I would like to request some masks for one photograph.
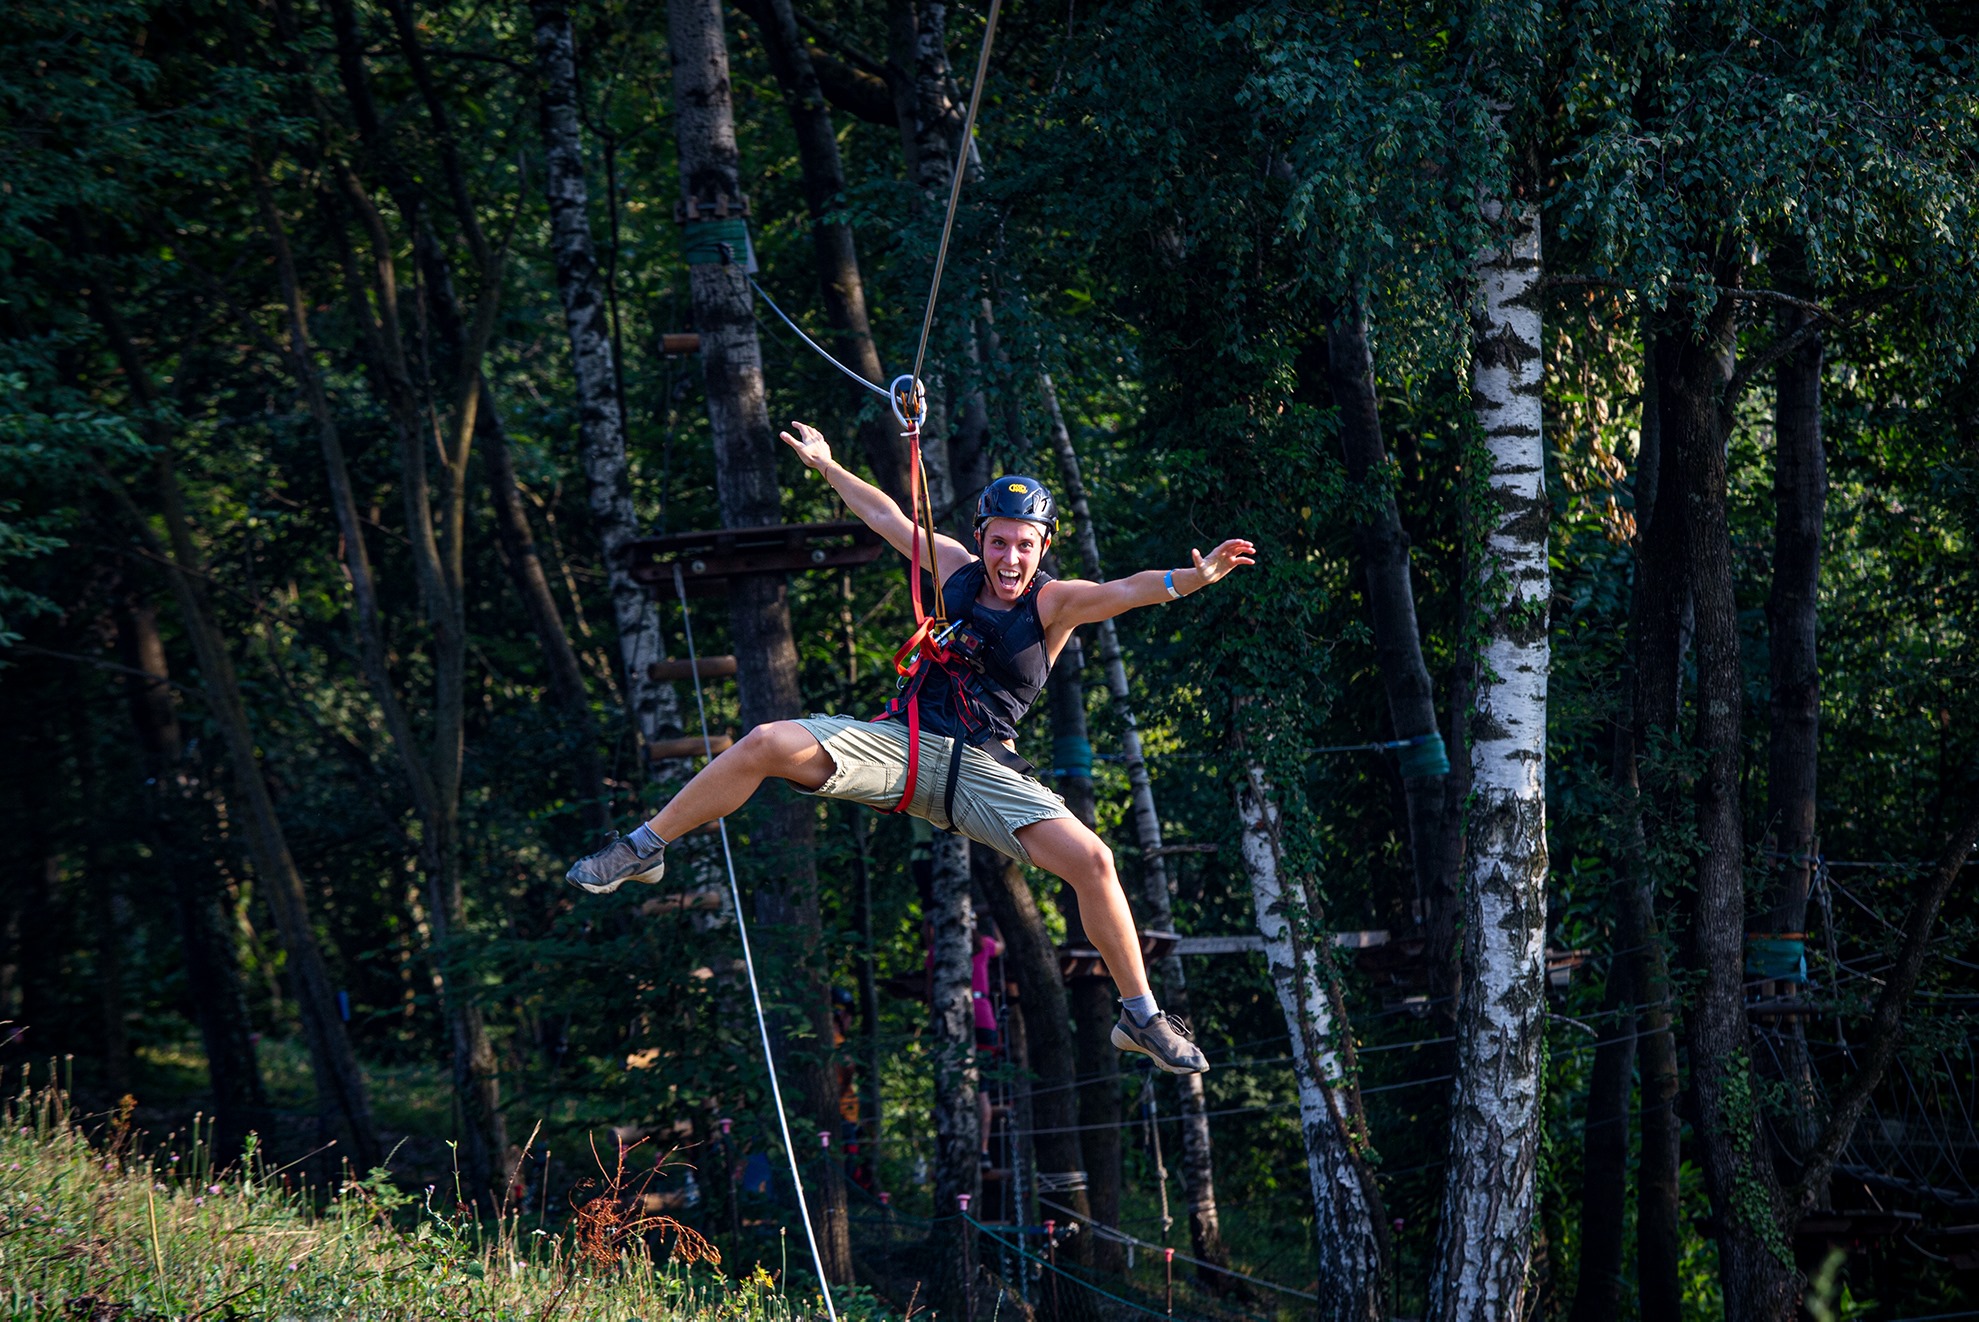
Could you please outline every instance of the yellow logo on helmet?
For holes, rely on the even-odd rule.
[[[1011,492],[1020,494],[1026,491],[1025,484],[1014,482],[1009,484],[1007,489]]]

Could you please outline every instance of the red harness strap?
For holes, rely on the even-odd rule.
[[[894,662],[896,673],[905,679],[904,691],[875,720],[887,719],[904,713],[908,727],[908,758],[902,797],[890,811],[899,814],[910,809],[918,779],[920,744],[919,695],[930,665],[939,665],[948,659],[947,651],[934,638],[947,619],[939,582],[932,501],[922,460],[918,421],[909,421],[907,429],[911,455],[910,480],[914,528],[910,569],[910,594],[916,621],[915,631],[896,652]],[[925,520],[930,578],[935,584],[933,615],[924,611],[921,588],[921,545]]]

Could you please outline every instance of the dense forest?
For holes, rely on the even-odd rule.
[[[0,40],[0,867],[0,1064],[8,1091],[57,1081],[80,1113],[160,1134],[207,1122],[218,1161],[268,1160],[323,1197],[372,1170],[472,1217],[525,1210],[540,1229],[622,1205],[707,1237],[727,1276],[894,1317],[1500,1319],[1979,1317],[1979,914],[1970,901],[1979,780],[1979,25],[1966,5],[1838,0],[1413,4],[671,0],[666,5],[303,0],[82,0],[8,6]],[[918,476],[882,388],[924,354],[926,490],[939,526],[967,540],[975,495],[996,474],[1032,474],[1059,495],[1054,574],[1104,580],[1248,537],[1258,562],[1207,593],[1079,631],[1019,750],[1114,851],[1164,1005],[1191,1023],[1212,1071],[1172,1078],[1111,1047],[1114,995],[1067,887],[922,822],[769,787],[721,828],[683,837],[665,883],[593,898],[563,882],[569,863],[661,806],[707,756],[766,720],[881,709],[914,618],[907,572],[775,438],[796,418],[902,503]],[[968,966],[979,931],[999,938],[990,991],[1003,1045],[977,1052]]]

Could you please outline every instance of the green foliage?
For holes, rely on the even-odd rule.
[[[587,1262],[574,1234],[533,1227],[517,1212],[490,1227],[434,1211],[430,1188],[424,1201],[400,1190],[386,1169],[347,1178],[321,1207],[250,1147],[240,1167],[218,1170],[201,1134],[172,1135],[148,1151],[124,1113],[92,1143],[58,1091],[41,1089],[9,1101],[0,1142],[0,1273],[16,1316],[95,1314],[195,1315],[220,1311],[307,1316],[542,1318],[559,1313],[618,1322],[664,1318],[777,1322],[809,1314],[807,1304],[764,1278],[733,1284],[674,1264],[639,1241],[607,1267]]]
[[[1185,933],[1251,930],[1231,801],[1252,758],[1280,791],[1289,873],[1310,935],[1416,930],[1393,758],[1309,751],[1390,736],[1353,526],[1376,494],[1393,494],[1412,544],[1417,613],[1441,711],[1474,646],[1474,512],[1482,472],[1465,370],[1481,196],[1524,195],[1542,206],[1552,558],[1549,943],[1595,958],[1548,1006],[1545,1300],[1564,1308],[1577,1245],[1578,1136],[1630,823],[1612,777],[1613,722],[1624,714],[1645,310],[1791,282],[1827,302],[1827,569],[1822,580],[1823,848],[1833,858],[1912,861],[1930,856],[1959,791],[1972,728],[1979,603],[1971,52],[1911,10],[1869,4],[1314,5],[1115,1],[1006,12],[932,351],[953,400],[980,390],[993,465],[1051,475],[1035,375],[1056,381],[1091,490],[1105,572],[1184,564],[1190,547],[1243,534],[1260,563],[1188,602],[1120,621]],[[5,800],[0,1013],[77,1046],[82,1092],[110,1106],[105,983],[124,997],[140,1101],[191,1112],[204,1063],[183,959],[172,860],[210,882],[241,954],[264,1070],[281,1112],[313,1113],[315,1098],[241,819],[174,602],[103,478],[155,520],[162,508],[154,459],[169,449],[259,748],[392,1141],[405,1136],[398,1183],[442,1193],[414,1205],[367,1175],[316,1215],[262,1182],[163,1194],[167,1280],[149,1269],[142,1189],[78,1183],[75,1208],[113,1208],[144,1308],[209,1304],[223,1278],[272,1309],[289,1287],[286,1236],[323,1250],[296,1268],[306,1301],[528,1299],[555,1235],[515,1248],[515,1275],[447,1204],[448,1046],[433,979],[475,998],[515,1117],[543,1116],[559,1170],[595,1135],[637,1129],[680,1142],[727,1237],[721,1163],[775,1151],[752,1025],[738,1009],[733,930],[705,911],[643,912],[650,893],[577,901],[559,881],[586,841],[568,773],[579,734],[549,700],[548,670],[512,584],[477,464],[465,532],[464,918],[443,947],[434,938],[419,826],[353,642],[321,454],[285,349],[287,331],[260,200],[248,173],[258,154],[283,217],[381,589],[388,666],[424,731],[434,653],[407,553],[403,479],[384,388],[356,311],[377,305],[361,273],[380,254],[394,262],[425,388],[441,376],[416,235],[472,296],[447,154],[460,162],[468,203],[486,233],[517,218],[486,377],[508,435],[543,564],[583,667],[623,825],[671,793],[647,779],[621,713],[611,611],[585,499],[576,410],[541,196],[530,34],[522,9],[438,4],[416,16],[452,134],[430,114],[386,6],[355,4],[359,62],[384,113],[382,144],[364,140],[330,8],[141,3],[16,7],[0,47],[0,628],[30,645],[10,652],[0,710],[17,790]],[[688,328],[663,9],[612,3],[578,8],[593,229],[621,346],[634,496],[641,522],[666,531],[721,522],[699,363],[666,357],[658,336]],[[1192,963],[1192,1018],[1220,1067],[1208,1079],[1225,1228],[1240,1261],[1303,1285],[1311,1197],[1298,1162],[1284,1023],[1257,962]],[[1446,1028],[1340,960],[1395,1245],[1396,1313],[1418,1312],[1440,1199]],[[805,965],[850,986],[863,945],[854,878],[866,869],[878,973],[911,986],[924,959],[906,824],[821,810],[822,942],[757,929],[769,993],[786,1021]],[[905,179],[897,129],[840,115],[836,122],[881,362],[912,350],[936,221]],[[823,335],[797,161],[780,91],[752,23],[728,12],[741,160],[765,285]],[[792,575],[800,686],[809,707],[869,714],[907,610],[896,573]],[[1747,645],[1747,840],[1764,839],[1772,405],[1761,374],[1736,415],[1730,451],[1737,590]],[[874,1027],[888,1131],[874,1183],[916,1204],[932,1145],[924,1007],[885,992]],[[151,610],[178,695],[189,796],[173,821],[176,854],[130,806],[152,802],[132,725],[124,624]],[[1350,298],[1364,301],[1390,463],[1357,489],[1345,479],[1323,332]],[[772,417],[816,420],[843,452],[873,404],[767,319],[761,326]],[[1685,905],[1698,848],[1687,794],[1699,755],[1671,734],[1648,757],[1651,862],[1663,910]],[[1921,1080],[1971,1057],[1959,964],[1935,968],[1904,1059]],[[1849,967],[1877,967],[1890,938],[1832,895],[1837,942],[1811,942],[1824,1011],[1849,1014],[1867,997]],[[753,1286],[685,1303],[630,1267],[595,1289],[601,1316],[642,1306],[783,1313],[790,1305]],[[855,61],[888,49],[882,7],[847,0],[802,5],[820,52]],[[1697,1172],[1684,1170],[1684,1287],[1700,1315],[1721,1305]],[[1100,825],[1136,893],[1138,862],[1118,762],[1101,761]],[[141,409],[103,324],[106,300],[169,404]],[[784,517],[841,517],[832,496],[785,459]],[[785,1064],[864,1063],[866,1025],[843,1050],[792,1032]],[[748,888],[779,874],[747,812],[731,820]],[[1852,874],[1849,895],[1892,915],[1910,874]],[[382,255],[335,184],[346,165],[381,207]],[[1772,341],[1772,306],[1752,300],[1739,326],[1741,361]],[[705,884],[719,874],[712,841],[684,842],[674,876]],[[1149,1164],[1133,1151],[1127,1215],[1157,1216]],[[1089,671],[1092,738],[1119,748],[1119,720]],[[727,612],[697,599],[697,644],[727,650]],[[47,1228],[0,1240],[56,1272]],[[293,1123],[266,1136],[278,1165],[316,1141]],[[269,1229],[247,1243],[205,1233],[252,1209]],[[333,1283],[318,1271],[340,1253],[385,1275]],[[979,35],[980,12],[951,7],[951,53]],[[43,1147],[35,1171],[80,1171],[80,1148]],[[990,299],[1002,357],[969,352]],[[1969,959],[1975,920],[1954,914],[1944,949]],[[1900,1276],[1918,1300],[1953,1288],[1923,1267]],[[711,689],[710,725],[739,720],[731,686]],[[1777,1089],[1762,1067],[1739,1075],[1754,1106]],[[743,1229],[735,1269],[776,1247]],[[682,653],[679,612],[662,602],[667,639]]]

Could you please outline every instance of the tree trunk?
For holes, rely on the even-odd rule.
[[[471,385],[478,404],[474,436],[490,447],[491,493],[504,560],[543,651],[552,699],[574,735],[573,777],[582,820],[589,831],[601,834],[611,824],[608,792],[583,680],[540,562],[514,479],[507,439],[490,385],[478,373]],[[422,304],[434,336],[427,376],[470,387],[460,374],[482,350],[480,326],[470,326],[461,316],[448,257],[430,221],[424,223],[426,196],[403,166],[378,116],[364,59],[365,42],[351,0],[329,0],[338,42],[339,70],[362,140],[381,168],[388,190],[411,229],[414,266],[425,279]],[[386,0],[399,46],[425,103],[442,166],[441,172],[468,254],[480,274],[487,314],[489,273],[500,273],[503,254],[490,246],[474,207],[447,104],[430,72],[416,22],[404,0]],[[293,20],[286,21],[284,38],[297,40]],[[277,14],[286,14],[286,0],[279,0]]]
[[[188,994],[205,1051],[213,1102],[215,1156],[222,1165],[239,1157],[247,1133],[267,1129],[271,1118],[251,1036],[252,1030],[235,943],[214,868],[200,860],[202,850],[195,822],[204,805],[197,770],[188,758],[170,683],[170,669],[152,604],[136,599],[119,612],[119,640],[124,664],[135,673],[126,679],[130,711],[147,772],[147,834],[170,879],[184,952]]]
[[[1822,422],[1823,342],[1816,336],[1779,361],[1776,380],[1773,577],[1767,606],[1770,692],[1770,723],[1767,822],[1780,878],[1766,930],[1779,933],[1805,933],[1808,893],[1815,866],[1817,789],[1820,733],[1817,610],[1826,488]],[[1802,1019],[1794,1018],[1778,1037],[1779,1067],[1793,1098],[1792,1162],[1801,1161],[1819,1136],[1821,1108]],[[1789,307],[1779,319],[1779,333],[1791,336],[1812,315]]]
[[[689,275],[715,453],[718,492],[724,527],[768,526],[778,521],[777,445],[768,417],[752,301],[744,270],[739,263],[696,262]],[[670,0],[669,31],[674,73],[675,121],[683,200],[696,199],[702,212],[712,215],[719,200],[739,201],[741,188],[720,0]],[[817,962],[822,941],[815,867],[815,806],[777,786],[750,845],[775,883],[759,884],[755,901],[758,917],[795,941],[794,959],[802,970],[798,1003],[814,1042],[832,1042],[828,995]],[[745,728],[801,714],[802,706],[785,582],[779,577],[756,575],[732,580],[729,595],[731,637],[739,665],[740,716]],[[825,1162],[816,1214],[819,1255],[833,1284],[851,1281],[852,1267],[843,1169]],[[830,1060],[818,1057],[798,1062],[801,1089],[812,1119],[821,1129],[837,1129],[837,1086]]]
[[[95,917],[92,939],[94,966],[92,979],[98,1014],[95,1045],[103,1065],[103,1085],[112,1097],[123,1097],[131,1087],[130,1045],[125,1018],[124,947],[129,923],[117,911],[120,899],[113,872],[104,859],[100,833],[90,831],[82,841],[81,864],[87,902]],[[67,675],[66,709],[75,764],[75,782],[83,803],[104,803],[112,800],[99,779],[98,764],[87,718],[89,707],[76,670]]]
[[[464,746],[466,637],[464,563],[466,482],[471,443],[478,426],[481,363],[498,308],[502,264],[496,257],[480,271],[479,301],[453,370],[450,409],[442,426],[431,380],[415,380],[397,298],[396,243],[357,176],[335,167],[341,198],[367,235],[372,261],[367,269],[347,240],[344,214],[323,194],[329,229],[345,266],[346,303],[362,343],[365,366],[397,439],[405,533],[425,623],[431,634],[431,730],[420,738],[390,672],[378,589],[343,443],[311,342],[306,299],[265,166],[257,156],[250,173],[281,287],[288,338],[285,352],[318,435],[353,605],[352,616],[365,681],[381,711],[422,827],[418,861],[428,887],[435,968],[450,1042],[453,1089],[460,1106],[460,1159],[464,1185],[477,1204],[499,1209],[508,1189],[506,1125],[501,1111],[497,1066],[481,1009],[446,973],[453,933],[464,917],[459,817]],[[429,473],[429,445],[440,469],[437,493]]]
[[[747,0],[741,5],[761,27],[769,64],[782,89],[795,136],[826,318],[836,334],[840,361],[877,385],[888,384],[870,329],[863,281],[851,225],[834,218],[843,202],[845,180],[830,109],[797,22],[791,0]],[[859,442],[879,486],[905,509],[910,503],[908,455],[889,411],[883,409],[860,423]]]
[[[1074,1028],[1072,1061],[1080,1083],[1077,1089],[1079,1137],[1092,1217],[1109,1226],[1120,1225],[1122,1183],[1120,1054],[1109,1038],[1117,1017],[1114,988],[1109,976],[1074,976],[1067,992]],[[1076,634],[1068,640],[1051,673],[1046,695],[1054,744],[1054,784],[1075,817],[1090,829],[1096,822],[1096,795],[1090,775],[1090,748],[1084,706],[1082,643]],[[1089,945],[1081,918],[1076,890],[1061,882],[1057,900],[1066,925],[1066,943],[1071,946]],[[1091,1247],[1093,1265],[1108,1272],[1125,1269],[1124,1246],[1104,1239]]]
[[[1780,932],[1802,931],[1813,864],[1819,734],[1819,684],[1817,646],[1817,607],[1826,489],[1821,409],[1823,348],[1818,336],[1780,360],[1777,377],[1773,578],[1768,603],[1771,737],[1769,742],[1768,815],[1776,850],[1783,860],[1781,891],[1771,920]],[[1798,330],[1809,314],[1791,308],[1779,324],[1782,335]]]
[[[1602,1003],[1603,1018],[1592,1067],[1583,1134],[1583,1181],[1578,1222],[1581,1233],[1577,1280],[1569,1322],[1610,1322],[1621,1314],[1623,1301],[1627,1167],[1630,1145],[1630,1110],[1636,1042],[1631,966],[1617,939]]]
[[[1681,562],[1684,515],[1682,498],[1659,499],[1660,492],[1677,486],[1670,452],[1662,443],[1662,407],[1657,386],[1658,341],[1646,336],[1643,357],[1644,385],[1640,441],[1634,475],[1636,555],[1627,652],[1628,746],[1615,765],[1621,805],[1622,922],[1615,941],[1622,950],[1635,950],[1631,979],[1636,998],[1640,1128],[1637,1168],[1637,1274],[1639,1313],[1646,1318],[1680,1316],[1683,1304],[1679,1272],[1684,1239],[1680,1191],[1682,1117],[1677,1110],[1680,1079],[1673,1020],[1674,992],[1658,905],[1665,877],[1651,862],[1648,812],[1667,796],[1652,751],[1677,734],[1683,605],[1686,593]]]
[[[497,533],[511,582],[522,602],[544,658],[550,697],[565,723],[572,748],[572,785],[586,831],[598,836],[610,830],[612,817],[605,771],[582,671],[541,560],[514,470],[508,437],[491,393],[484,386],[480,430]]]
[[[1535,1173],[1542,1132],[1540,1097],[1545,1021],[1546,878],[1545,771],[1550,584],[1541,400],[1540,318],[1536,298],[1541,271],[1539,217],[1536,205],[1487,203],[1486,216],[1510,221],[1506,246],[1483,255],[1479,263],[1480,300],[1474,318],[1473,397],[1490,467],[1488,529],[1475,585],[1485,627],[1470,742],[1471,792],[1467,882],[1463,891],[1464,944],[1447,1174],[1429,1316],[1442,1322],[1468,1322],[1520,1316],[1525,1307],[1535,1201]]]
[[[1744,915],[1744,845],[1740,798],[1742,674],[1727,503],[1726,445],[1733,317],[1730,300],[1720,297],[1700,333],[1685,328],[1664,342],[1667,351],[1658,366],[1663,436],[1680,486],[1661,494],[1686,506],[1683,550],[1695,605],[1698,686],[1693,745],[1707,760],[1695,787],[1696,829],[1700,847],[1689,928],[1690,971],[1698,983],[1685,1017],[1695,1127],[1702,1166],[1716,1218],[1727,1322],[1782,1319],[1797,1299],[1797,1279],[1781,1220],[1782,1199],[1762,1122],[1743,995]]]
[[[1123,757],[1129,779],[1133,824],[1139,852],[1145,919],[1153,930],[1171,930],[1173,921],[1160,826],[1115,622],[1109,618],[1096,625],[1100,658],[1116,717],[1121,724]],[[1228,1265],[1228,1254],[1221,1237],[1214,1178],[1214,1160],[1202,1075],[1177,1076],[1182,1142],[1182,1179],[1188,1204],[1193,1256],[1216,1266]],[[1072,512],[1074,535],[1085,572],[1097,581],[1103,577],[1096,532],[1076,452],[1050,376],[1041,373],[1039,380],[1068,509]],[[1170,952],[1153,969],[1165,1008],[1186,1020],[1189,1007],[1187,981],[1181,958]],[[1236,1290],[1234,1282],[1211,1269],[1201,1272],[1203,1282],[1213,1288]]]
[[[1339,416],[1343,452],[1349,480],[1363,491],[1372,512],[1355,530],[1365,569],[1376,653],[1395,739],[1439,735],[1433,686],[1422,655],[1410,566],[1410,543],[1395,502],[1375,391],[1373,362],[1363,310],[1357,298],[1341,310],[1327,331],[1329,384]],[[1419,921],[1427,925],[1432,1001],[1454,1015],[1460,972],[1456,962],[1457,858],[1449,856],[1444,807],[1447,776],[1405,776],[1403,784]]]
[[[1283,875],[1279,844],[1279,812],[1263,768],[1252,763],[1236,793],[1243,861],[1275,991],[1290,1033],[1303,1134],[1316,1215],[1317,1273],[1315,1316],[1327,1322],[1379,1322],[1386,1317],[1378,1204],[1371,1196],[1373,1182],[1360,1153],[1366,1136],[1354,1133],[1351,1119],[1356,1109],[1342,1082],[1342,1062],[1335,1044],[1345,1035],[1335,1023],[1330,973],[1318,941],[1325,938],[1296,878]]]
[[[965,1293],[972,1285],[959,1272],[964,1237],[969,1233],[957,1217],[963,1196],[975,1203],[980,1197],[978,1092],[979,1073],[975,1057],[972,975],[975,922],[970,890],[969,841],[958,835],[937,830],[932,843],[931,1034],[928,1048],[933,1058],[936,1149],[933,1219],[929,1238],[943,1274],[935,1281],[936,1305],[954,1315],[966,1311]]]
[[[568,10],[554,0],[533,0],[535,67],[539,78],[546,189],[558,288],[571,347],[579,417],[579,439],[589,501],[608,579],[627,694],[643,760],[645,746],[665,728],[679,728],[680,710],[673,688],[650,677],[649,667],[665,655],[658,614],[645,589],[631,578],[625,548],[640,532],[630,489],[624,423],[617,396],[615,362],[587,212],[588,194],[580,137],[574,43]]]
[[[975,846],[976,874],[1006,945],[1004,961],[1017,982],[1027,1045],[1035,1076],[1033,1091],[1033,1141],[1040,1175],[1069,1173],[1081,1169],[1080,1120],[1077,1113],[1074,1037],[1069,1019],[1066,987],[1060,973],[1058,953],[1045,930],[1041,913],[1020,866],[981,846]],[[1069,1211],[1075,1220],[1086,1224],[1096,1215],[1084,1186],[1040,1193],[1059,1208],[1046,1207],[1043,1215]],[[1085,1265],[1095,1258],[1092,1233],[1080,1233],[1067,1243],[1072,1260]]]
[[[155,559],[165,568],[197,660],[211,720],[219,727],[246,817],[251,857],[286,952],[290,979],[310,1053],[319,1106],[337,1118],[353,1164],[367,1171],[383,1157],[371,1116],[365,1082],[349,1042],[309,912],[306,892],[291,854],[265,778],[238,679],[207,593],[208,574],[188,520],[163,423],[152,423],[150,439],[158,450],[153,469],[168,541],[151,547]],[[136,400],[157,419],[160,400],[150,377],[106,290],[92,290],[92,309],[104,329]],[[140,537],[153,541],[142,515],[126,503],[125,513]]]

